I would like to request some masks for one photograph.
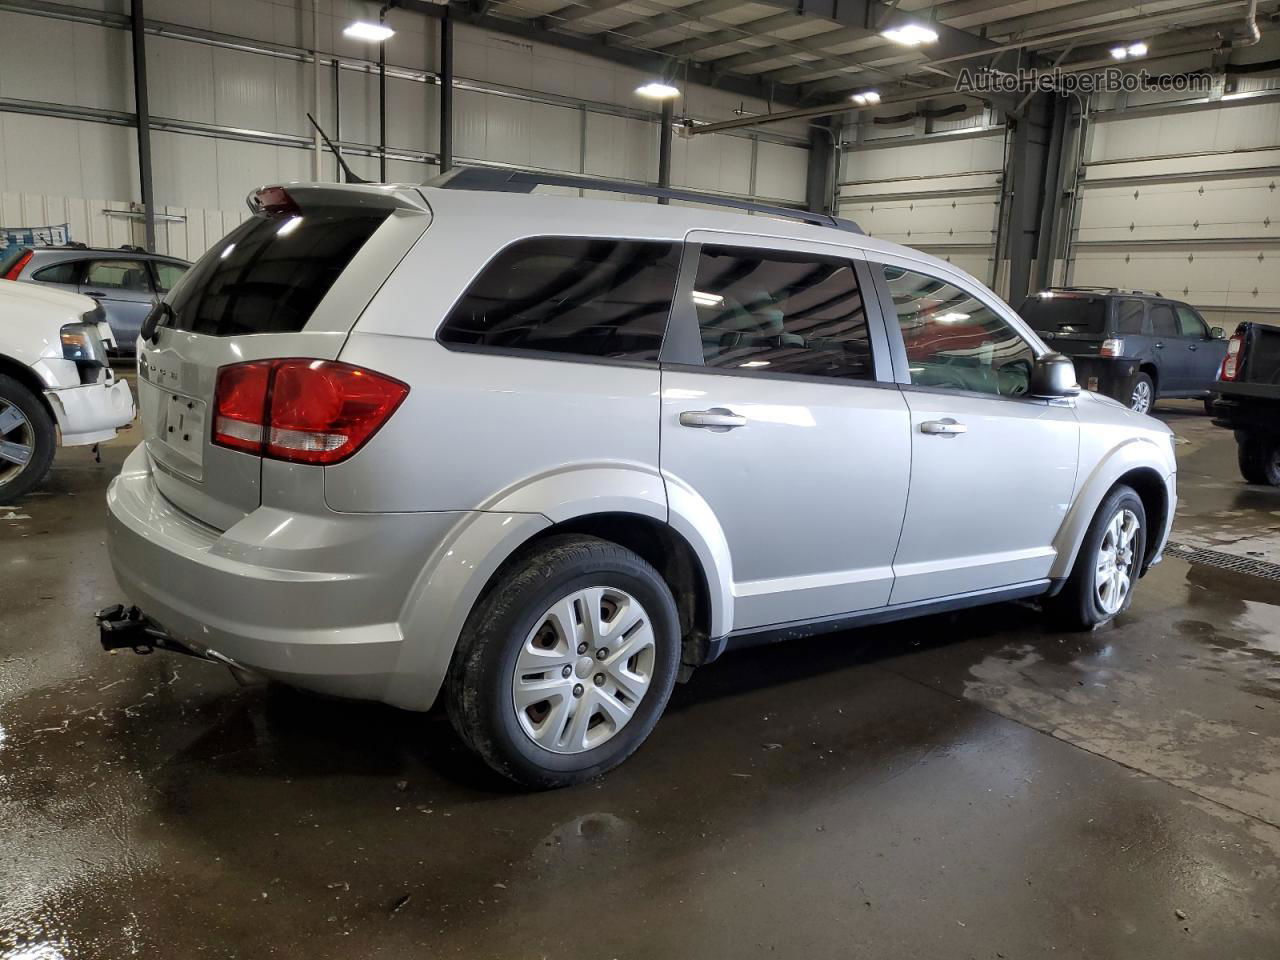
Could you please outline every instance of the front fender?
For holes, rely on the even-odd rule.
[[[1160,533],[1162,538],[1166,536],[1174,507],[1173,476],[1164,453],[1153,439],[1139,436],[1127,439],[1104,456],[1080,483],[1072,505],[1054,542],[1057,557],[1051,569],[1050,577],[1056,579],[1065,578],[1070,575],[1085,535],[1103,499],[1120,478],[1134,470],[1141,469],[1149,470],[1161,479],[1166,486],[1168,507]]]

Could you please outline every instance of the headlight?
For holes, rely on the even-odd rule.
[[[72,323],[61,327],[60,335],[64,358],[82,364],[107,365],[106,352],[96,325],[85,323]]]

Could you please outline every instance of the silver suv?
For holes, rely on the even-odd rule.
[[[110,560],[130,602],[99,614],[104,646],[178,649],[311,690],[425,710],[442,694],[459,735],[500,773],[530,786],[559,786],[597,775],[623,761],[650,734],[676,682],[732,647],[1016,598],[1042,597],[1077,627],[1092,627],[1125,611],[1137,580],[1160,557],[1175,509],[1175,458],[1167,427],[1075,386],[1074,371],[990,291],[949,263],[863,235],[828,217],[817,224],[691,208],[440,187],[288,185],[253,195],[254,215],[208,252],[168,296],[145,330],[137,383],[145,437],[108,491]]]

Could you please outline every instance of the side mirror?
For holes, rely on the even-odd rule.
[[[1037,358],[1031,372],[1028,393],[1032,397],[1046,399],[1076,397],[1081,391],[1072,361],[1067,356],[1057,353],[1047,353]]]
[[[1214,340],[1226,340],[1226,333],[1223,327],[1215,326],[1210,329],[1210,338]]]

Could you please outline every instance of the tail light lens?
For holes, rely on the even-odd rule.
[[[333,361],[298,359],[278,359],[242,363],[221,368],[218,375],[212,439],[214,444],[285,461],[326,465],[339,463],[357,452],[392,415],[409,391],[407,384],[357,366]]]
[[[33,257],[34,251],[28,250],[5,272],[2,279],[17,281],[23,270]]]
[[[1107,357],[1123,357],[1125,342],[1122,338],[1108,338],[1103,341],[1100,348],[1100,355]]]
[[[1240,363],[1244,340],[1243,334],[1237,332],[1229,340],[1226,354],[1218,378],[1223,381],[1236,381],[1240,373]]]

